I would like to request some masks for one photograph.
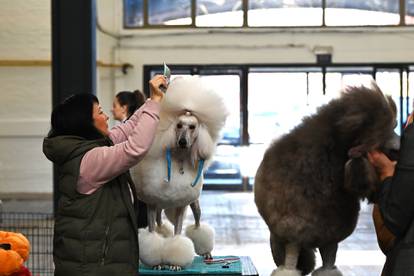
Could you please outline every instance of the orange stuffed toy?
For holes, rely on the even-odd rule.
[[[31,276],[30,272],[27,268],[23,266],[24,261],[26,261],[29,255],[30,249],[30,243],[25,236],[19,233],[9,232],[0,231],[0,276]]]

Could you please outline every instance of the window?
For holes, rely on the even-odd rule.
[[[406,14],[405,18],[405,22],[407,25],[411,25],[414,24],[414,0],[406,0],[406,9],[405,14]]]
[[[326,15],[325,20],[327,26],[347,26],[392,25],[398,25],[400,21],[399,2],[395,0],[388,0],[376,1],[372,0],[368,1],[357,1],[344,0],[340,1],[327,1]]]
[[[322,76],[320,72],[305,71],[301,72],[290,72],[286,68],[284,72],[258,72],[255,70],[249,73],[248,101],[249,123],[249,144],[268,144],[275,138],[281,136],[289,131],[300,122],[303,116],[311,114],[316,109],[315,102],[310,100],[312,96],[316,96],[313,87],[318,87],[318,82],[322,83]],[[322,95],[321,89],[319,94]]]
[[[205,185],[233,185],[240,186],[242,182],[241,178],[240,163],[240,130],[240,75],[218,75],[217,73],[212,75],[202,75],[209,72],[204,70],[200,72],[203,80],[207,82],[215,91],[221,95],[228,109],[229,113],[226,123],[222,131],[222,138],[217,147],[215,155],[212,163],[205,174]]]
[[[143,9],[143,0],[124,0],[124,26],[126,26],[132,28],[138,27],[142,27],[144,22]]]
[[[358,85],[364,85],[369,87],[371,82],[373,79],[373,67],[328,67],[326,75],[326,89],[325,94],[327,97],[326,102],[334,98],[339,97],[339,92],[347,86]]]
[[[249,0],[248,23],[249,26],[322,26],[322,17],[323,13],[322,6],[322,0],[285,1],[281,0],[274,1],[268,0],[269,1],[257,0]]]
[[[248,122],[249,144],[245,151],[246,158],[239,160],[243,165],[244,173],[249,179],[251,185],[254,181],[254,177],[262,159],[265,151],[273,140],[288,132],[301,122],[302,118],[313,113],[319,105],[315,99],[319,99],[323,95],[322,90],[322,74],[320,68],[256,68],[251,70],[248,76]]]
[[[399,114],[399,118],[397,120],[397,124],[398,124],[396,129],[399,134],[402,126],[406,120],[407,116],[406,109],[406,98],[401,95],[401,75],[399,69],[385,69],[379,68],[376,74],[376,79],[377,83],[382,90],[384,94],[390,95],[397,105],[397,113]],[[402,110],[406,111],[403,114]]]
[[[407,111],[406,113],[409,114],[413,112],[414,106],[414,102],[413,104],[414,98],[413,100],[414,90],[414,66],[413,66],[409,68],[408,75],[407,86],[408,86],[406,98],[407,102],[406,101]]]
[[[159,0],[155,1],[148,1],[148,21],[149,25],[191,25],[191,0]]]
[[[312,26],[318,27],[333,26],[393,26],[403,24],[401,18],[405,19],[405,25],[414,25],[414,0],[289,0],[170,0],[124,0],[124,27],[129,28],[154,27],[242,27],[279,27]]]
[[[242,0],[197,0],[197,7],[196,26],[209,27],[231,27],[229,26],[237,27],[241,27],[243,24]]]

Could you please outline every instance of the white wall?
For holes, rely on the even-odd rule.
[[[328,46],[333,48],[333,63],[339,63],[414,62],[414,27],[354,28],[287,28],[281,29],[273,28],[239,29],[191,29],[123,30],[122,25],[122,1],[114,1],[114,7],[116,19],[113,31],[120,34],[133,36],[121,39],[116,51],[120,61],[134,64],[134,71],[123,79],[117,80],[116,85],[121,88],[128,88],[136,86],[142,89],[142,70],[144,64],[161,64],[165,61],[168,64],[244,64],[248,63],[263,64],[292,63],[313,63],[317,60],[313,51],[316,46]]]
[[[0,66],[0,194],[0,199],[11,196],[47,195],[52,193],[52,165],[44,156],[42,152],[42,142],[50,127],[49,123],[52,105],[51,66],[17,67],[10,67]],[[47,61],[51,59],[51,0],[0,0],[0,60],[43,60]],[[112,103],[113,90],[112,70],[105,68],[98,68],[98,96],[107,111]],[[112,38],[97,32],[98,54],[97,59],[106,63],[112,63],[113,46],[117,42]],[[99,0],[99,12],[109,27],[115,19],[112,0]]]
[[[48,120],[51,110],[51,78],[50,67],[45,67],[0,67],[0,90],[1,94],[0,123],[0,194],[7,193],[50,193],[52,184],[51,175],[52,166],[41,153],[42,138],[48,131]],[[43,60],[49,60],[51,44],[50,33],[50,0],[0,0],[0,60],[28,59]]]
[[[315,46],[328,46],[333,48],[333,63],[372,62],[414,62],[414,28],[354,29],[344,30],[314,30],[310,29],[282,30],[268,30],[264,29],[250,30],[208,30],[204,29],[192,31],[137,31],[134,38],[122,40],[118,50],[123,61],[132,63],[137,69],[138,76],[129,76],[127,80],[130,85],[141,85],[142,65],[147,64],[160,64],[164,61],[171,64],[217,64],[224,63],[233,64],[256,63],[268,64],[273,63],[314,63],[316,59],[313,50]]]
[[[112,102],[116,89],[116,79],[123,78],[123,74],[119,68],[114,69],[103,67],[98,67],[97,76],[97,95],[104,110],[111,118],[110,110],[112,106]],[[120,64],[119,60],[116,55],[116,46],[118,41],[114,38],[97,30],[97,59],[102,62],[109,64]],[[114,8],[114,0],[96,0],[98,22],[110,30],[115,28],[117,19]],[[112,119],[109,123],[113,124]]]
[[[414,28],[359,28],[319,30],[315,29],[290,29],[214,30],[210,29],[190,30],[122,30],[122,0],[97,0],[99,22],[105,30],[121,35],[132,34],[132,38],[115,39],[97,31],[98,47],[98,60],[108,63],[131,63],[135,67],[124,76],[119,69],[98,68],[98,96],[105,110],[109,113],[113,97],[117,91],[143,88],[142,77],[144,64],[160,64],[164,61],[171,64],[195,64],[294,63],[315,63],[314,46],[331,46],[333,50],[333,62],[414,62]],[[52,167],[41,151],[42,138],[48,132],[51,107],[51,74],[50,67],[0,67],[0,90],[1,94],[0,123],[0,197],[5,194],[26,193],[52,193]],[[19,59],[49,60],[51,56],[50,0],[0,0],[0,60]]]

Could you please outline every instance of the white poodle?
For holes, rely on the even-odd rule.
[[[146,157],[131,171],[136,185],[138,197],[148,204],[148,229],[140,230],[139,240],[141,262],[157,269],[167,266],[172,270],[178,270],[192,263],[195,253],[210,258],[214,243],[214,230],[206,224],[200,224],[200,207],[198,199],[203,185],[203,173],[213,156],[220,131],[224,125],[228,112],[221,97],[212,90],[208,89],[199,77],[189,76],[174,79],[169,86],[161,106],[160,121],[155,140]],[[195,225],[189,226],[186,230],[187,237],[181,236],[184,213],[189,204],[195,217]],[[170,226],[161,220],[161,210],[166,210],[166,215],[174,225],[174,235]]]

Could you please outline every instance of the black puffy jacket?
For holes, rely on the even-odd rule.
[[[396,237],[396,241],[394,247],[387,254],[387,260],[384,269],[384,276],[410,276],[414,275],[414,125],[412,124],[405,129],[402,137],[400,155],[393,177],[385,179],[379,188],[378,197],[378,203],[385,225]]]
[[[57,213],[55,218],[54,239],[54,247],[53,251],[55,267],[55,276],[134,276],[138,274],[138,263],[139,255],[136,214],[131,198],[128,182],[129,178],[127,173],[123,173],[107,183],[90,195],[84,195],[77,192],[76,187],[79,175],[80,162],[84,154],[95,147],[112,145],[109,139],[89,140],[75,136],[59,136],[57,137],[44,139],[43,150],[46,156],[57,165],[59,172],[58,188],[60,193]]]

